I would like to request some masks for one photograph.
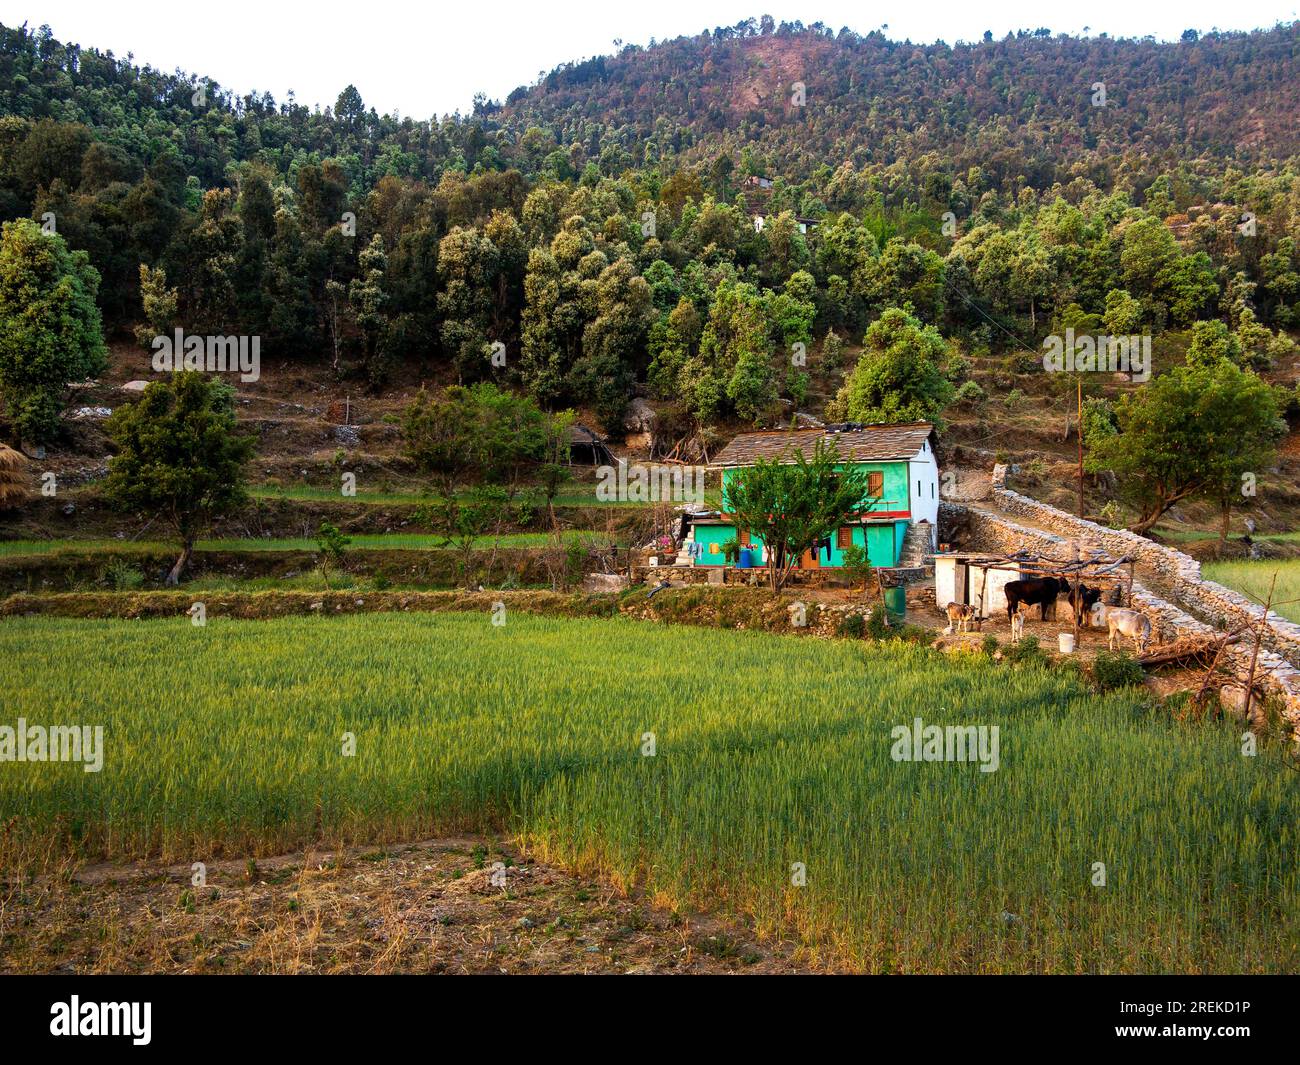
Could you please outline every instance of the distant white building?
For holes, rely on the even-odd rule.
[[[819,223],[819,219],[796,217],[796,222],[798,223],[801,234],[805,234],[810,230],[816,227]],[[762,232],[765,226],[767,217],[771,217],[760,213],[753,213],[752,218],[755,232]]]

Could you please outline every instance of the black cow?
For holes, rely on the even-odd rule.
[[[1055,620],[1055,609],[1058,595],[1070,593],[1071,587],[1064,577],[1047,577],[1045,578],[1030,578],[1013,581],[1003,586],[1007,602],[1008,619],[1012,618],[1020,604],[1027,606],[1040,605],[1040,621]]]
[[[1085,623],[1092,606],[1101,599],[1102,592],[1100,588],[1094,589],[1080,583],[1070,590],[1067,598],[1074,610],[1076,619],[1079,624]]]

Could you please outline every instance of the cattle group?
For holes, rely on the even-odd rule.
[[[1090,587],[1080,581],[1072,585],[1064,575],[1018,579],[1007,583],[1004,590],[1013,641],[1022,638],[1025,620],[1031,607],[1038,606],[1041,621],[1055,621],[1058,598],[1065,597],[1072,611],[1075,624],[1108,631],[1108,646],[1114,651],[1117,636],[1132,638],[1139,654],[1145,653],[1152,637],[1152,626],[1150,620],[1135,610],[1111,606],[1102,602],[1102,589]],[[949,622],[947,632],[963,631],[972,626],[978,629],[980,620],[974,607],[953,603],[946,608]]]

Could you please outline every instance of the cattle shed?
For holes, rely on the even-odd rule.
[[[606,440],[590,428],[579,423],[573,423],[569,430],[570,464],[609,466],[615,465],[615,459],[607,444]]]
[[[982,617],[988,617],[1007,609],[1005,586],[1013,581],[1037,577],[1065,577],[1072,586],[1079,583],[1108,592],[1121,603],[1131,602],[1133,575],[1133,560],[1126,557],[1117,559],[1100,552],[1068,559],[1057,559],[1050,556],[1021,552],[1009,555],[958,551],[934,554],[936,605],[941,610],[951,603],[975,606]]]

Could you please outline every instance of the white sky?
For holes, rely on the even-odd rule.
[[[0,0],[0,21],[7,25],[51,26],[56,39],[101,48],[169,72],[177,68],[212,77],[227,89],[269,91],[281,102],[292,88],[301,104],[331,105],[349,81],[357,86],[367,106],[418,118],[470,110],[476,91],[498,100],[560,63],[615,51],[614,39],[643,45],[769,13],[777,20],[847,26],[863,34],[885,25],[889,38],[918,42],[978,40],[987,28],[1000,38],[1009,30],[1047,28],[1053,31],[1174,39],[1186,28],[1246,30],[1297,20],[1300,0],[1150,0],[1090,0],[1053,10],[1039,0],[1002,0],[995,8],[965,0],[930,0],[923,4],[898,5],[846,0],[657,0],[653,4],[557,3],[552,0],[486,0],[480,3],[422,4],[420,0],[317,0],[311,3],[174,0]]]

